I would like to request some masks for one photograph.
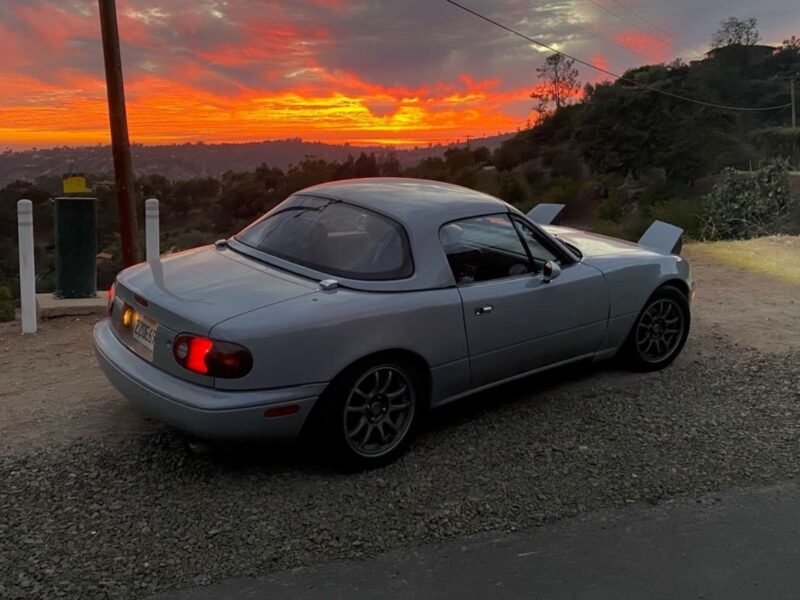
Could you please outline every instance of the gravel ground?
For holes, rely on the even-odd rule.
[[[627,374],[607,368],[572,368],[534,382],[526,381],[485,393],[436,415],[431,425],[402,460],[381,471],[345,476],[327,471],[295,450],[282,448],[242,448],[200,458],[186,454],[181,438],[164,430],[119,439],[89,439],[35,452],[0,454],[0,598],[141,598],[162,590],[205,584],[228,578],[263,575],[280,569],[335,559],[357,559],[388,550],[481,531],[512,530],[595,509],[695,495],[732,487],[769,484],[796,478],[800,469],[800,353],[768,354],[732,346],[727,338],[706,333],[701,346],[696,344],[668,370],[653,374]]]

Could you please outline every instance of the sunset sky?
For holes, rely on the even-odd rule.
[[[337,143],[372,144],[426,144],[513,131],[524,124],[532,105],[527,95],[535,84],[535,69],[548,54],[439,0],[160,0],[117,0],[131,139],[139,143],[250,141],[293,137]],[[97,6],[96,0],[0,0],[0,149],[105,143],[109,140]],[[463,0],[463,4],[597,65],[619,72],[633,65],[701,55],[721,18],[757,16],[765,43],[777,43],[792,34],[800,34],[800,7],[795,0],[568,0]],[[604,77],[581,67],[582,81],[595,81]]]

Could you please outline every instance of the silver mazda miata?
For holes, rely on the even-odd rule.
[[[632,369],[651,370],[667,366],[681,350],[688,335],[693,284],[689,264],[679,256],[682,230],[656,221],[636,244],[554,225],[562,206],[541,203],[526,216],[502,200],[462,187],[432,181],[376,178],[328,183],[297,192],[233,238],[125,269],[109,292],[108,316],[94,328],[96,354],[104,373],[123,395],[162,421],[200,438],[293,438],[303,431],[317,432],[332,455],[347,465],[364,468],[385,464],[403,452],[426,411],[480,390],[574,361],[607,359],[622,353]]]

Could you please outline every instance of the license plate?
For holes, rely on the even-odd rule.
[[[132,331],[133,339],[146,348],[152,354],[154,347],[154,343],[158,327],[158,323],[137,312],[134,316],[134,321]]]

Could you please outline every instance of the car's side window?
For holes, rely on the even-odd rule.
[[[558,262],[558,257],[543,245],[536,233],[528,224],[521,220],[515,218],[514,223],[517,227],[534,261],[535,272],[540,272],[543,265],[548,261]]]
[[[532,272],[530,259],[513,224],[507,215],[492,215],[462,220],[444,225],[440,231],[440,238],[457,285],[462,285],[475,282],[488,281],[517,276]]]

